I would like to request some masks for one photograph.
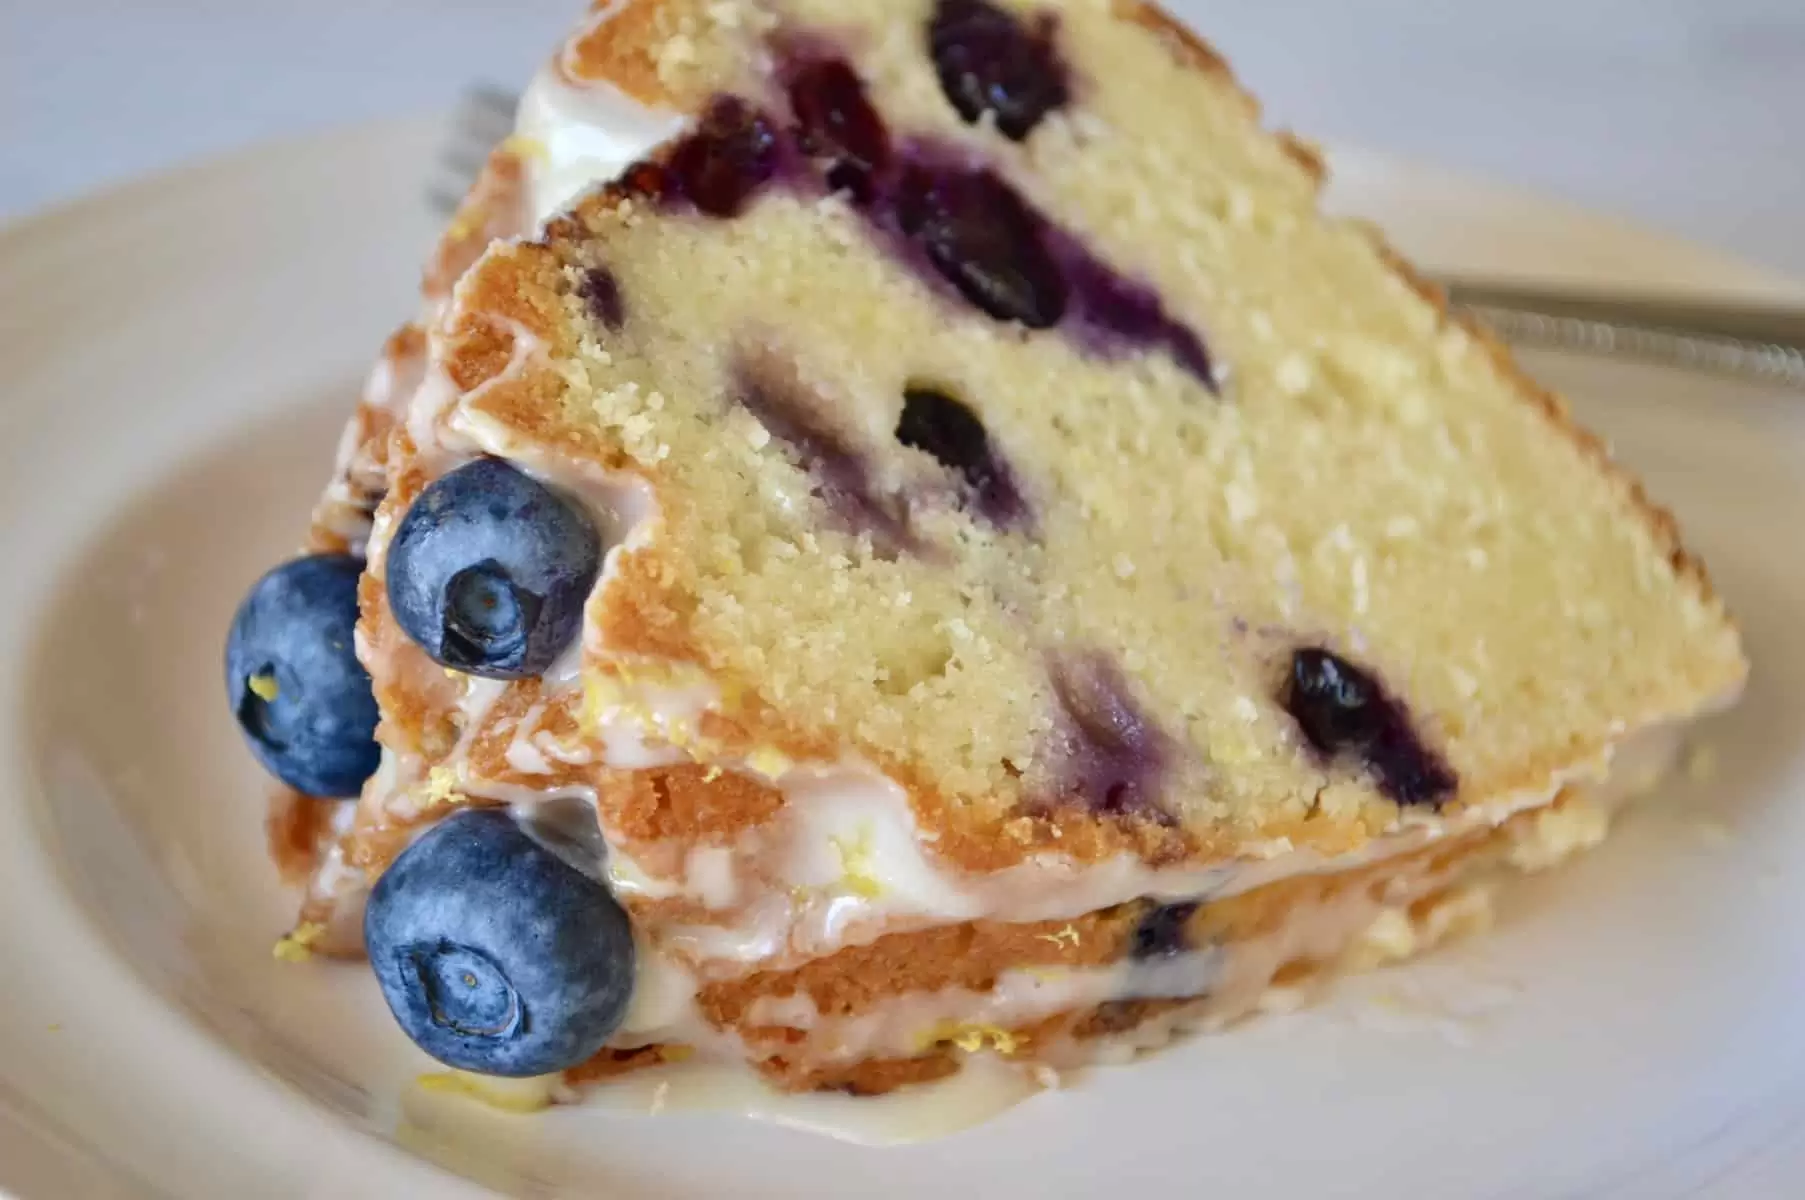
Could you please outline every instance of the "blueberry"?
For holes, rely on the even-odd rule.
[[[736,398],[774,438],[788,446],[801,468],[813,477],[816,492],[847,529],[868,535],[885,556],[910,543],[909,531],[886,496],[877,489],[866,454],[829,418],[824,399],[794,380],[751,362],[740,365]]]
[[[1065,104],[1069,96],[1064,70],[1051,41],[1051,20],[1041,22],[1031,31],[1012,14],[985,0],[939,0],[928,30],[928,47],[945,96],[967,123],[975,123],[985,111],[993,114],[996,128],[1011,140],[1023,140],[1048,112]]]
[[[1280,700],[1313,748],[1329,756],[1350,755],[1360,759],[1372,772],[1379,789],[1400,804],[1440,804],[1457,789],[1457,779],[1451,767],[1418,737],[1402,704],[1387,694],[1376,676],[1326,649],[1305,647],[1294,652],[1290,675]]]
[[[1065,280],[1044,242],[1040,219],[1009,184],[985,170],[929,170],[915,167],[904,175],[896,201],[896,218],[904,234],[920,246],[932,264],[971,303],[996,319],[1018,321],[1031,328],[1051,328],[1064,314],[1067,297]]]
[[[605,267],[596,266],[584,272],[576,290],[592,315],[609,330],[618,331],[624,323],[625,316],[624,303],[617,277]]]
[[[1198,901],[1186,901],[1171,904],[1155,905],[1148,909],[1134,931],[1130,948],[1131,958],[1138,959],[1174,956],[1189,949],[1188,924],[1200,906]]]
[[[668,181],[699,210],[709,216],[736,217],[756,190],[775,174],[779,160],[779,145],[776,132],[769,121],[746,101],[724,95],[711,102],[695,131],[674,149],[668,162]]]
[[[225,650],[227,694],[248,744],[265,769],[299,792],[317,796],[355,796],[378,764],[381,753],[373,735],[379,717],[370,677],[354,655],[354,631],[358,616],[358,583],[364,561],[345,554],[324,554],[294,559],[267,573],[252,587],[234,615]]]
[[[1169,759],[1169,740],[1140,707],[1120,667],[1104,652],[1094,651],[1054,660],[1050,678],[1061,713],[1056,726],[1060,743],[1062,790],[1100,816],[1136,817],[1167,824],[1172,818],[1160,804],[1159,795]]]
[[[891,155],[888,131],[866,95],[862,81],[848,64],[835,58],[808,62],[794,72],[789,85],[790,104],[798,126],[798,143],[807,155],[832,161],[826,173],[830,187],[849,192],[859,203],[867,203],[873,198],[874,178],[888,163]]]
[[[364,931],[368,956],[386,1000],[400,1026],[424,1051],[454,1068],[516,1078],[551,1073],[583,1063],[599,1050],[625,1017],[634,983],[635,953],[629,921],[606,887],[527,834],[505,810],[468,808],[438,822],[400,855],[374,885],[365,910]]]
[[[983,423],[967,405],[937,389],[913,386],[905,391],[905,403],[894,436],[904,445],[927,453],[963,479],[971,490],[977,512],[998,525],[1008,525],[1025,516],[1025,506],[1009,472],[998,461]]]
[[[486,457],[457,468],[427,486],[408,509],[389,546],[386,573],[390,607],[403,630],[442,666],[495,679],[521,679],[541,675],[580,632],[584,604],[600,569],[601,545],[595,526],[583,510],[501,460]]]

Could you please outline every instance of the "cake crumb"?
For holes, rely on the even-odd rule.
[[[280,961],[292,963],[304,963],[313,957],[313,946],[326,934],[326,927],[321,923],[304,921],[276,941],[272,947],[272,957]]]
[[[457,795],[458,776],[455,769],[442,764],[435,766],[429,770],[421,795],[421,807],[425,809],[451,804]]]

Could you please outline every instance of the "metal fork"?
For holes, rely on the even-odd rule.
[[[1720,300],[1683,295],[1527,284],[1514,281],[1444,274],[1433,278],[1446,292],[1451,306],[1481,322],[1513,345],[1643,360],[1805,390],[1805,306]],[[503,88],[485,85],[468,89],[459,105],[452,134],[439,161],[440,175],[428,189],[429,201],[441,212],[450,213],[481,170],[491,148],[511,131],[519,97]]]

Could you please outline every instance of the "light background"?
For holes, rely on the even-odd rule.
[[[1805,276],[1805,0],[1178,0],[1173,6],[1222,47],[1276,119],[1318,138],[1389,150],[1553,193],[1640,220]],[[0,217],[11,216],[156,168],[277,135],[386,115],[449,109],[461,84],[481,77],[516,84],[529,72],[582,0],[173,0],[0,0]]]

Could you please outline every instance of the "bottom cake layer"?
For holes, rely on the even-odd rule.
[[[1214,903],[1168,905],[1134,901],[1071,921],[1015,925],[978,922],[889,936],[783,971],[701,986],[694,1001],[713,1033],[700,1046],[665,1042],[613,1047],[562,1077],[561,1096],[629,1070],[695,1055],[743,1058],[785,1090],[834,1089],[867,1096],[952,1075],[973,1055],[994,1056],[1042,1075],[1094,1062],[1117,1061],[1166,1042],[1179,1030],[1215,1030],[1257,1011],[1297,1007],[1335,976],[1402,960],[1491,922],[1493,893],[1512,873],[1544,869],[1604,838],[1610,807],[1575,791],[1546,808],[1520,814],[1503,825],[1349,870],[1289,878]]]
[[[687,1058],[751,1067],[776,1089],[875,1095],[953,1075],[974,1058],[1013,1066],[1035,1081],[1087,1063],[1123,1060],[1189,1029],[1214,1030],[1258,1011],[1297,1007],[1337,975],[1402,960],[1491,922],[1493,893],[1514,874],[1544,869],[1602,841],[1617,806],[1652,785],[1672,762],[1679,740],[1669,733],[1619,761],[1604,780],[1564,789],[1547,805],[1374,860],[1296,874],[1218,898],[1174,903],[1141,897],[1064,920],[1017,923],[981,920],[901,930],[795,963],[724,976],[697,975],[642,931],[638,985],[627,1018],[605,1050],[564,1074],[532,1080],[464,1080],[472,1093],[511,1108],[579,1098],[584,1089],[626,1072]],[[296,800],[279,808],[271,824],[272,850],[291,878],[331,875],[349,810]],[[355,956],[361,948],[332,923],[304,921],[277,951]]]

